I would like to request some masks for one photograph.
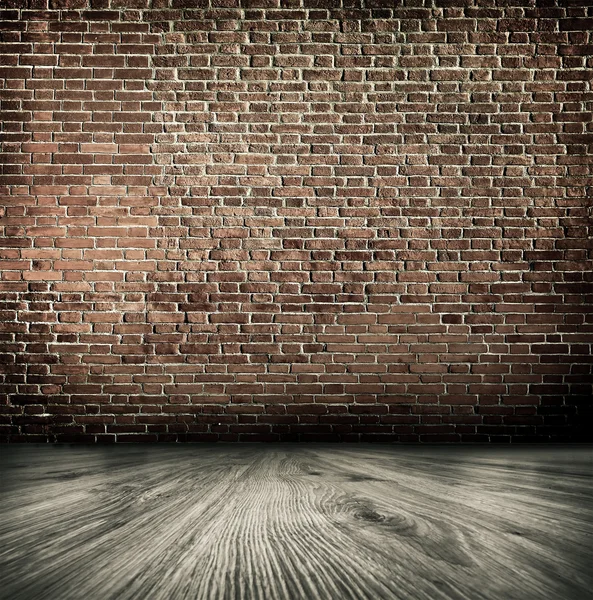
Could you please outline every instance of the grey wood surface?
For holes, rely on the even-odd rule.
[[[593,454],[590,447],[474,447],[335,445],[203,445],[86,447],[64,446],[0,446],[0,598],[8,600],[247,599],[423,599],[584,600],[593,597]]]

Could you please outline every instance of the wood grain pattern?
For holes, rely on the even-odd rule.
[[[593,597],[593,500],[592,453],[590,447],[405,447],[354,445],[246,445],[137,447],[5,446],[1,448],[0,598],[8,600],[249,599],[427,599],[582,600]]]

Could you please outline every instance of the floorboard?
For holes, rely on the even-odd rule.
[[[585,600],[593,597],[593,452],[590,446],[482,447],[342,445],[181,445],[101,447],[22,445],[0,446],[0,598],[4,600],[369,599],[434,600]]]

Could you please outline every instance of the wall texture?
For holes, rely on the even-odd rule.
[[[2,144],[0,194],[0,441],[127,441],[292,440],[479,441],[584,440],[590,423],[593,323],[591,215],[593,12],[586,1],[513,0],[48,0],[0,0]]]

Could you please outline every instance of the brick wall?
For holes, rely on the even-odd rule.
[[[468,441],[584,440],[591,402],[593,324],[590,185],[591,170],[593,11],[586,1],[515,0],[48,0],[0,0],[1,11],[0,350],[0,441],[118,441],[303,440]]]

